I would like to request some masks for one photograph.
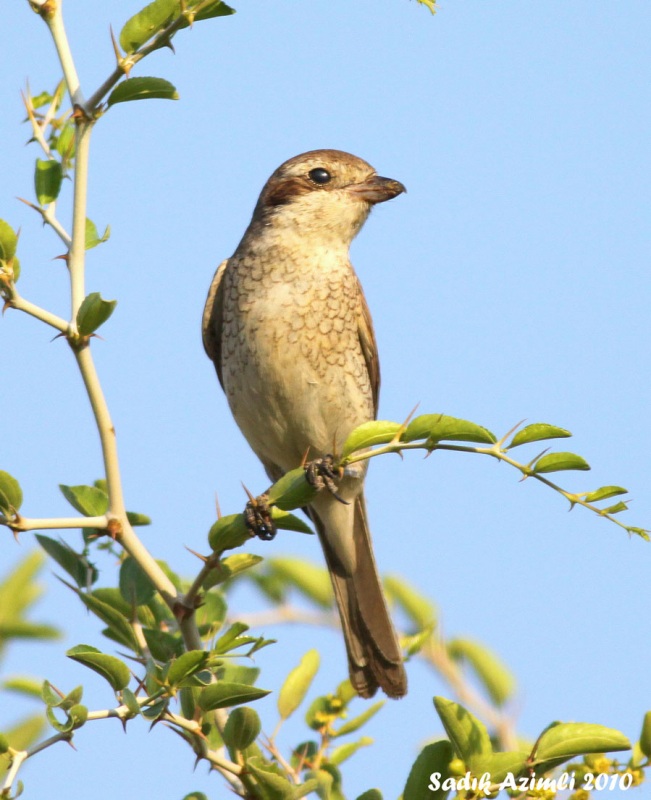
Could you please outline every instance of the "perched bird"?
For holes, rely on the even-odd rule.
[[[273,173],[262,190],[250,224],[234,254],[219,266],[209,291],[203,319],[203,343],[213,362],[236,422],[273,481],[302,464],[308,452],[310,460],[337,452],[353,428],[376,417],[380,377],[377,349],[370,313],[360,284],[349,259],[349,247],[374,206],[406,191],[400,182],[379,176],[367,162],[346,152],[325,149],[308,152],[286,161]],[[325,489],[316,495],[308,510],[319,536],[331,578],[345,639],[352,684],[361,697],[371,697],[379,686],[389,697],[402,697],[408,689],[400,648],[390,618],[374,559],[363,492],[366,462],[348,466],[336,489],[338,497]]]

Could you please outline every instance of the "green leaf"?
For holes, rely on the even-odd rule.
[[[166,662],[183,653],[183,643],[179,635],[174,634],[154,628],[147,628],[143,627],[142,631],[148,648],[153,658],[159,661]]]
[[[9,620],[4,622],[0,622],[0,642],[15,639],[48,639],[52,640],[61,638],[59,630],[49,625],[33,623],[21,620]]]
[[[460,758],[464,761],[470,770],[480,769],[482,764],[493,754],[489,735],[483,723],[458,704],[441,697],[434,697],[434,705],[448,736]]]
[[[21,269],[20,268],[20,262],[18,258],[14,257],[12,264],[13,279],[14,283],[17,282],[20,276]]]
[[[155,0],[129,19],[122,29],[119,38],[120,44],[127,54],[133,53],[155,36],[160,33],[180,15],[180,8],[178,0]],[[207,5],[200,11],[194,15],[194,21],[200,21],[205,19],[234,14],[234,10],[218,0]],[[190,11],[199,4],[200,0],[187,0],[186,9]],[[189,21],[184,21],[178,29],[189,26]]]
[[[383,707],[385,701],[382,700],[375,703],[360,715],[348,721],[338,728],[333,734],[333,738],[349,734],[357,731]]]
[[[620,500],[618,503],[602,509],[598,512],[602,515],[614,515],[623,511],[628,510],[628,506],[626,502]]]
[[[126,515],[129,522],[132,526],[143,526],[150,525],[152,521],[150,517],[144,514],[133,512],[127,511]]]
[[[345,761],[361,748],[373,744],[374,740],[369,737],[361,737],[358,741],[344,744],[337,747],[332,750],[329,757],[329,764],[339,765]]]
[[[116,691],[126,688],[132,676],[126,664],[113,656],[102,653],[96,648],[86,645],[79,645],[67,651],[65,655],[91,669],[101,675],[112,687]]]
[[[285,720],[299,707],[308,691],[319,668],[320,658],[318,651],[312,649],[303,656],[298,666],[289,673],[279,693],[277,703],[278,709],[281,719]]]
[[[179,96],[175,86],[165,79],[153,77],[134,77],[119,83],[109,96],[107,102],[109,107],[119,103],[147,99],[166,99],[177,100]]]
[[[484,686],[490,697],[497,706],[502,706],[512,695],[515,688],[515,679],[498,657],[491,650],[476,642],[465,639],[453,639],[447,644],[448,654],[456,661],[466,661],[472,668]]]
[[[53,160],[45,160],[37,159],[35,171],[35,190],[38,201],[41,206],[46,205],[56,200],[60,191],[62,180],[62,168],[60,162]]]
[[[16,750],[25,750],[37,740],[41,735],[45,726],[44,716],[41,710],[38,714],[22,719],[18,724],[7,730],[5,729],[4,734],[11,747]],[[0,758],[0,772],[4,765]]]
[[[22,504],[23,496],[20,485],[16,479],[8,473],[0,470],[0,510],[7,515],[10,516],[19,510]]]
[[[516,434],[506,448],[507,450],[525,444],[532,442],[551,439],[571,437],[571,433],[565,429],[545,423],[533,423],[525,427]]]
[[[377,788],[373,788],[364,792],[355,799],[357,800],[383,800],[382,793]]]
[[[227,682],[245,684],[250,686],[254,685],[260,674],[260,668],[226,662],[216,670],[217,680],[223,680]]]
[[[247,771],[251,772],[262,789],[261,795],[267,800],[294,800],[296,787],[281,773],[280,768],[260,757],[254,757],[246,759],[246,765]]]
[[[341,456],[345,458],[355,451],[362,450],[380,444],[385,444],[392,441],[400,431],[402,426],[398,423],[389,421],[376,421],[366,422],[353,430],[346,440],[343,446]]]
[[[120,696],[123,703],[134,716],[138,716],[142,713],[140,705],[136,696],[131,690],[125,687],[120,691]]]
[[[398,603],[410,619],[420,628],[433,627],[436,622],[436,611],[432,603],[401,578],[389,574],[382,580],[389,597]]]
[[[305,521],[294,515],[275,506],[271,506],[271,517],[276,528],[310,534],[314,534],[313,530]]]
[[[220,682],[211,685],[202,690],[199,699],[199,706],[205,711],[209,711],[221,708],[225,708],[252,702],[268,695],[270,691],[243,684],[227,682]]]
[[[58,153],[65,159],[70,160],[74,154],[75,140],[75,125],[71,122],[67,122],[59,134],[56,141],[55,148]]]
[[[186,679],[195,674],[204,668],[209,658],[209,654],[205,651],[201,650],[192,650],[184,653],[174,660],[171,664],[167,674],[167,683],[172,687],[176,687],[181,686]]]
[[[287,511],[306,506],[316,496],[317,490],[307,481],[304,468],[300,467],[285,473],[268,491],[268,501],[270,505],[274,505],[283,510]]]
[[[297,788],[301,791],[295,792],[292,796],[292,800],[297,797],[302,797],[312,793],[316,794],[321,800],[334,800],[335,796],[333,793],[335,778],[333,772],[337,768],[329,764],[324,764],[321,769],[316,770],[312,769],[305,772],[306,782]],[[337,797],[343,800],[343,796],[339,790]]]
[[[208,800],[208,797],[202,792],[191,792],[184,797],[183,800]]]
[[[471,422],[441,414],[429,414],[416,417],[407,427],[401,437],[401,441],[409,442],[421,439],[426,439],[428,443],[436,443],[440,441],[465,441],[486,444],[494,444],[497,440],[495,435],[483,427]]]
[[[438,774],[438,778],[441,785],[450,776],[449,765],[454,756],[454,751],[450,742],[443,740],[426,745],[421,751],[411,769],[403,793],[403,800],[445,800],[450,790],[445,790],[432,784],[432,789],[428,788],[431,780]]]
[[[585,723],[560,723],[548,728],[542,735],[538,741],[535,757],[536,763],[550,761],[558,759],[567,760],[580,755],[618,751],[631,749],[631,745],[628,739],[620,732],[601,725]]]
[[[272,569],[275,574],[297,589],[304,595],[323,608],[330,608],[332,604],[332,592],[330,579],[326,569],[301,559],[283,558],[274,558],[267,561],[268,566]]]
[[[85,249],[88,250],[93,248],[107,241],[110,236],[110,226],[107,225],[103,234],[100,238],[98,231],[93,221],[86,217],[85,234]]]
[[[242,546],[246,541],[252,537],[251,531],[247,528],[243,514],[233,514],[219,518],[212,526],[208,535],[208,542],[213,551],[222,552],[225,550]]]
[[[483,767],[484,771],[490,774],[492,783],[500,783],[506,779],[508,775],[517,776],[525,770],[529,753],[525,751],[513,751],[511,752],[502,752],[494,753],[485,763]]]
[[[233,709],[229,716],[223,732],[224,743],[230,748],[236,751],[243,751],[255,741],[261,730],[261,724],[259,716],[255,710],[246,706]]]
[[[127,54],[133,53],[171,23],[179,13],[179,0],[155,0],[129,19],[122,28],[119,38],[120,45]]]
[[[112,314],[117,304],[117,300],[109,301],[102,299],[100,293],[94,292],[85,297],[77,313],[76,321],[79,334],[83,336],[88,336],[100,327]]]
[[[77,590],[78,596],[91,612],[104,621],[116,635],[119,641],[137,653],[140,653],[140,647],[130,623],[119,611],[97,597],[94,592],[89,594]]]
[[[121,595],[129,604],[137,606],[146,604],[155,596],[155,588],[150,579],[135,560],[129,555],[121,564],[119,576],[119,587]]]
[[[193,22],[200,21],[223,16],[228,16],[234,14],[235,10],[220,0],[213,0],[213,2],[208,3],[199,11],[194,14]],[[185,6],[190,10],[203,4],[206,0],[189,0]],[[180,29],[190,26],[190,21],[188,20],[181,24]]]
[[[593,491],[585,494],[583,498],[587,503],[593,503],[605,499],[629,493],[628,490],[618,486],[605,486]]]
[[[9,742],[4,734],[0,734],[0,755],[8,752],[9,746]]]
[[[17,246],[18,238],[12,227],[4,220],[0,219],[0,260],[8,262],[14,257]]]
[[[83,554],[76,553],[65,541],[57,541],[42,534],[35,534],[36,539],[40,545],[56,563],[72,577],[78,587],[85,588],[93,584],[100,577],[96,568]]]
[[[1,685],[4,690],[8,691],[12,691],[34,698],[41,698],[42,681],[24,676],[17,676],[3,681]]]
[[[639,747],[644,756],[651,759],[651,710],[645,714],[645,715],[639,740]]]
[[[237,553],[220,560],[218,567],[210,571],[207,576],[202,585],[204,590],[209,589],[228,580],[260,563],[264,560],[261,556],[245,553]]]
[[[108,509],[108,496],[106,492],[93,486],[82,485],[74,486],[69,486],[60,484],[59,488],[66,499],[77,511],[85,516],[101,516],[105,514]]]
[[[590,470],[590,466],[581,456],[567,452],[559,452],[545,455],[537,460],[533,468],[534,473],[549,473],[567,470],[580,470],[585,471]]]

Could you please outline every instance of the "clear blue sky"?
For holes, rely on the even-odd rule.
[[[158,52],[133,73],[166,77],[180,90],[179,102],[153,101],[115,107],[96,127],[92,148],[89,214],[99,227],[111,223],[111,242],[89,253],[88,289],[120,302],[94,349],[116,425],[129,507],[150,514],[156,523],[142,534],[153,553],[190,577],[197,565],[184,546],[204,551],[216,490],[226,513],[243,508],[241,481],[259,491],[268,483],[228,411],[198,333],[204,298],[215,267],[238,243],[264,180],[283,160],[307,149],[331,147],[352,151],[408,187],[408,194],[376,209],[352,251],[375,321],[383,372],[381,417],[401,421],[412,407],[469,418],[502,434],[522,418],[565,426],[576,435],[566,446],[587,458],[594,470],[566,477],[567,488],[578,491],[616,482],[632,490],[631,523],[651,527],[649,396],[649,270],[651,11],[645,0],[616,3],[446,0],[435,17],[408,0],[238,3],[238,15],[197,25],[176,38],[176,51]],[[600,722],[636,738],[651,693],[648,599],[650,546],[578,508],[568,515],[565,501],[507,468],[477,457],[440,453],[376,460],[368,476],[368,501],[380,568],[406,577],[437,603],[446,635],[468,635],[493,647],[517,675],[519,728],[533,738],[553,719]],[[29,517],[68,513],[56,485],[90,482],[101,473],[98,444],[79,378],[65,345],[34,321],[8,311],[0,326],[3,367],[2,467],[22,480]],[[68,299],[60,244],[14,196],[31,197],[35,146],[28,147],[19,92],[28,78],[34,92],[53,88],[60,75],[45,28],[23,0],[4,3],[0,32],[2,133],[0,216],[21,227],[22,294],[66,316]],[[219,779],[193,772],[191,755],[172,734],[135,725],[126,738],[117,724],[95,723],[79,733],[76,752],[63,746],[39,756],[25,773],[29,796],[103,799],[120,795],[178,799],[195,787],[214,797],[226,796]],[[423,741],[442,732],[430,698],[451,693],[438,677],[416,662],[409,667],[410,695],[387,706],[368,731],[377,743],[352,761],[345,787],[350,797],[373,785],[395,798]],[[138,4],[66,1],[65,14],[84,89],[90,95],[113,67],[108,25],[117,31]],[[308,647],[322,647],[324,659],[315,689],[327,693],[345,674],[341,636],[308,629],[276,629],[284,645],[261,651],[262,685],[276,685]],[[90,707],[107,707],[112,698],[103,685],[51,646],[14,648],[3,670],[17,673],[34,656],[33,670],[65,688],[86,682]],[[48,572],[48,593],[36,616],[66,625],[68,647],[84,641],[107,649],[98,625]],[[316,540],[285,533],[252,551],[320,558]],[[0,543],[2,572],[34,546],[30,535]],[[269,731],[275,722],[275,700],[258,704]],[[300,723],[280,739],[285,745],[308,738]],[[244,590],[238,596],[242,610],[259,608],[258,598]],[[109,583],[117,566],[108,560],[100,564]],[[17,710],[0,711],[1,725]],[[77,531],[65,535],[77,547]]]

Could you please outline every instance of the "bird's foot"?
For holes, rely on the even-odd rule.
[[[251,497],[245,508],[244,515],[246,525],[253,535],[265,541],[271,541],[276,535],[276,529],[271,516],[271,508],[268,502],[268,495],[265,493],[256,497]]]
[[[305,473],[306,479],[318,492],[326,488],[340,503],[347,504],[349,503],[338,494],[338,483],[342,478],[344,473],[342,467],[335,467],[335,460],[333,456],[329,454],[319,458],[315,459],[305,464]]]

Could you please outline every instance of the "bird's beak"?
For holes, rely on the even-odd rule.
[[[405,185],[396,180],[383,177],[377,175],[373,175],[361,183],[353,184],[347,187],[348,191],[356,197],[372,204],[383,202],[391,199],[406,191]]]

